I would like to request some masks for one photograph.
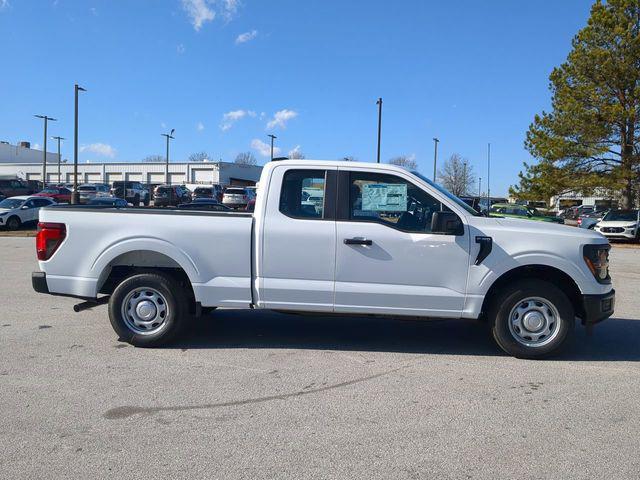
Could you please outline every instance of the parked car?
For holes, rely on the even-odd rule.
[[[10,230],[17,230],[23,225],[38,222],[39,218],[39,210],[43,207],[55,204],[55,201],[51,198],[39,196],[15,196],[4,199],[0,203],[0,225]]]
[[[86,204],[93,206],[99,206],[121,208],[125,208],[129,206],[128,202],[123,199],[115,197],[96,197],[89,200]]]
[[[596,224],[601,221],[604,216],[609,210],[604,210],[602,211],[597,211],[590,213],[581,215],[577,221],[577,227],[584,228],[593,230]]]
[[[40,192],[33,195],[38,196],[51,198],[57,203],[70,203],[71,199],[72,191],[65,187],[48,187]]]
[[[516,204],[496,204],[491,206],[490,215],[492,217],[496,217],[519,218],[523,219],[547,222],[558,223],[562,224],[564,222],[562,218],[547,216],[543,215],[534,208]]]
[[[0,179],[0,193],[6,197],[11,197],[23,195],[30,195],[38,191],[34,186],[25,181],[18,179]]]
[[[106,184],[83,184],[78,186],[79,200],[80,203],[89,203],[92,199],[102,197],[112,197],[109,186]]]
[[[195,210],[222,211],[231,211],[230,208],[222,204],[215,199],[207,198],[197,198],[190,203],[187,203],[178,205],[178,209]]]
[[[116,197],[125,199],[128,202],[135,206],[139,206],[141,202],[146,206],[148,206],[150,202],[150,196],[149,192],[140,182],[134,181],[115,181],[111,189],[111,194]]]
[[[611,239],[622,239],[640,241],[640,210],[611,210],[595,225],[594,230]]]
[[[154,192],[154,206],[160,207],[171,206],[177,206],[181,204],[188,203],[191,201],[191,192],[183,186],[173,185],[162,185],[157,187]]]
[[[253,190],[247,188],[239,187],[228,187],[224,192],[222,203],[232,208],[246,208],[247,204],[251,199],[255,198],[255,194]]]
[[[211,186],[199,186],[194,189],[192,195],[192,199],[203,198],[211,198],[221,202],[223,197],[223,190],[220,185],[216,184]]]
[[[595,210],[595,206],[591,205],[579,205],[577,206],[569,207],[560,214],[558,218],[563,218],[566,225],[574,226],[578,226],[578,220],[580,216],[592,213]]]
[[[517,357],[536,358],[557,352],[573,334],[576,316],[588,327],[612,315],[615,299],[608,267],[609,241],[596,232],[543,222],[484,217],[455,196],[422,175],[389,164],[292,160],[270,162],[263,169],[255,213],[149,209],[133,215],[114,209],[112,213],[62,206],[42,209],[40,230],[36,240],[39,271],[32,273],[32,285],[37,292],[82,298],[77,310],[109,301],[109,317],[117,336],[136,346],[157,346],[173,340],[188,323],[191,315],[217,307],[269,309],[311,314],[380,315],[432,318],[465,318],[486,320],[498,346]],[[320,211],[303,204],[302,191],[308,184],[322,188],[326,203]]]

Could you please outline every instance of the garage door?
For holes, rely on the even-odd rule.
[[[209,169],[192,169],[191,174],[191,179],[192,183],[209,184],[213,183],[213,170]]]
[[[56,171],[56,173],[49,173],[48,171],[47,176],[47,183],[51,184],[52,183],[58,183],[59,181],[58,175]],[[64,178],[61,174],[60,179],[60,181]]]
[[[127,176],[127,180],[131,181],[135,181],[142,182],[143,180],[143,174],[141,173],[127,173],[126,176]]]
[[[73,173],[67,173],[66,176],[66,183],[73,183],[74,181],[74,177]],[[78,182],[80,183],[82,182],[82,178],[81,175],[78,175]]]
[[[122,173],[110,172],[106,174],[106,183],[111,184],[115,181],[121,181],[122,179]]]
[[[148,173],[148,183],[151,184],[160,184],[164,183],[165,179],[165,175],[164,173],[156,172],[151,172],[153,173]]]
[[[87,183],[100,183],[102,179],[102,175],[99,173],[86,173],[86,177]]]
[[[170,173],[169,176],[170,184],[173,185],[179,185],[183,184],[185,179],[185,175],[182,173]]]

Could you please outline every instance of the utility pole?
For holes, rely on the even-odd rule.
[[[43,189],[46,185],[46,165],[47,143],[47,133],[48,121],[57,121],[57,119],[50,117],[46,115],[33,115],[37,118],[44,119],[44,143],[43,154],[42,177],[42,181]]]
[[[274,136],[276,135],[270,134],[267,136],[270,137],[271,141],[271,147],[270,156],[271,161],[273,161],[274,155],[274,140],[278,137]]]
[[[71,199],[71,204],[79,204],[78,180],[78,99],[78,95],[80,91],[87,91],[81,87],[77,84],[75,84],[75,101],[74,124],[74,149],[73,188]]]
[[[492,144],[488,143],[487,158],[487,172],[488,170],[487,179],[487,211],[489,211],[491,207],[490,187],[490,183],[491,153],[491,145]]]
[[[467,194],[467,190],[466,190],[468,186],[467,175],[467,161],[465,160],[463,164],[463,184],[462,186],[463,190],[462,194],[465,195]]]
[[[377,162],[379,165],[380,161],[381,138],[381,129],[382,111],[382,107],[383,101],[381,97],[377,100],[376,104],[378,105],[378,126],[377,149]]]
[[[170,184],[169,179],[169,149],[170,139],[174,139],[175,137],[173,135],[176,129],[172,129],[169,134],[162,134],[160,135],[166,137],[166,147],[165,170],[165,182],[166,184]]]
[[[60,185],[61,181],[61,140],[65,140],[65,138],[58,136],[53,136],[52,139],[57,140],[57,144],[58,164],[58,170],[57,174],[58,178],[58,182]]]
[[[433,177],[433,181],[436,182],[437,159],[437,156],[439,139],[434,137],[433,139],[434,143],[434,158]]]

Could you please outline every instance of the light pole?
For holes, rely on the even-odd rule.
[[[482,177],[479,177],[478,192],[478,198],[480,198],[481,194]]]
[[[491,162],[490,164],[491,158],[491,145],[492,144],[488,143],[487,158],[487,172],[488,170],[487,179],[487,211],[489,211],[491,207],[490,188],[490,172]]]
[[[87,91],[76,83],[74,88],[75,98],[74,121],[74,152],[73,185],[73,189],[71,199],[71,204],[79,204],[78,180],[78,124],[78,99],[80,91]]]
[[[57,140],[57,144],[58,164],[58,182],[60,185],[61,181],[61,140],[65,140],[65,138],[58,136],[53,136],[52,139]]]
[[[468,185],[467,176],[467,161],[465,160],[463,164],[463,186],[462,184],[463,190],[463,195],[465,195],[467,194],[467,190],[466,190]]]
[[[439,139],[435,137],[433,138],[434,144],[434,161],[433,178],[434,183],[436,180],[437,159],[437,155]]]
[[[173,135],[175,131],[173,128],[169,134],[162,134],[160,135],[166,137],[166,149],[165,170],[165,183],[169,185],[169,147],[170,139],[174,139],[175,137]]]
[[[270,153],[271,161],[273,161],[274,155],[274,140],[278,137],[274,136],[276,135],[270,134],[267,136],[270,137],[271,141],[271,148]]]
[[[44,120],[44,142],[43,155],[42,178],[42,184],[44,189],[46,183],[46,165],[47,143],[47,133],[48,121],[57,121],[57,119],[50,117],[46,115],[34,115],[34,117],[39,118]]]
[[[382,111],[382,107],[383,101],[381,97],[377,100],[376,104],[378,105],[378,125],[377,148],[377,163],[380,163],[380,158],[381,136],[381,129]]]

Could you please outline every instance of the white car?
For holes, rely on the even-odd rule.
[[[600,220],[593,229],[610,239],[640,240],[640,210],[611,210]]]
[[[217,307],[266,309],[309,314],[478,319],[487,323],[498,345],[513,356],[535,358],[557,352],[572,334],[577,317],[587,327],[612,315],[616,299],[608,269],[609,241],[597,232],[550,223],[508,218],[485,217],[429,179],[396,166],[369,163],[293,160],[270,162],[264,167],[253,213],[167,209],[106,209],[72,205],[43,208],[36,246],[40,269],[31,276],[36,292],[79,297],[85,302],[75,305],[76,312],[108,301],[111,323],[118,336],[137,346],[158,346],[171,340],[186,326],[188,317]],[[319,189],[324,202],[321,209],[302,194],[310,186]]]
[[[8,228],[10,230],[17,230],[21,225],[36,222],[38,222],[40,208],[52,205],[57,202],[49,198],[40,196],[16,196],[4,199],[0,203],[0,226]]]

